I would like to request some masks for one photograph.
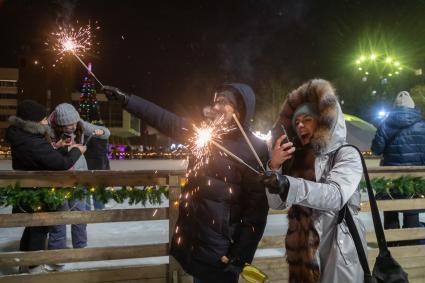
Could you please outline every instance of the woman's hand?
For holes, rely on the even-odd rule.
[[[71,144],[71,139],[68,139],[66,140],[61,139],[59,140],[55,143],[53,143],[54,148],[60,148],[66,146],[70,146]]]
[[[292,142],[288,142],[283,144],[281,144],[286,137],[286,135],[282,135],[276,142],[271,154],[271,159],[269,162],[269,166],[271,170],[278,170],[282,165],[285,161],[290,159],[295,151],[295,147],[294,147]]]
[[[94,132],[95,136],[100,136],[104,135],[104,131],[101,129],[96,129]]]

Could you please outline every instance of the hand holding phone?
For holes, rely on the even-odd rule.
[[[284,135],[285,137],[282,141],[280,145],[280,146],[284,143],[289,143],[290,141],[288,136],[286,130],[283,125],[279,124],[278,124],[273,127],[272,131],[273,147],[275,146],[278,139]]]
[[[295,148],[288,138],[287,133],[283,125],[276,125],[273,130],[273,137],[275,141],[271,153],[271,159],[269,162],[269,169],[276,170],[280,168],[284,162],[292,158],[294,151],[295,153]]]
[[[61,137],[57,144],[57,147],[68,146],[71,144],[72,140],[72,135],[68,133],[63,133],[61,136]]]

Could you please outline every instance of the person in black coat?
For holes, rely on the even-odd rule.
[[[264,185],[260,181],[260,177],[249,169],[220,152],[217,148],[212,147],[210,160],[203,168],[189,174],[187,183],[182,190],[182,196],[179,206],[179,216],[169,252],[179,261],[184,270],[195,277],[195,282],[236,282],[245,263],[251,263],[258,244],[263,234],[266,223],[268,208]],[[268,153],[266,144],[254,136],[249,130],[250,122],[253,117],[255,108],[255,95],[251,88],[245,84],[233,83],[223,85],[217,89],[213,105],[204,112],[212,118],[222,114],[230,130],[220,141],[223,146],[242,159],[251,166],[260,170],[255,158],[244,139],[240,131],[233,122],[232,116],[233,112],[238,116],[263,164],[268,161]],[[134,95],[128,96],[117,88],[105,86],[104,90],[109,100],[120,100],[126,110],[143,120],[166,135],[181,143],[187,143],[189,136],[193,135],[191,122],[176,115],[144,99]],[[193,167],[193,160],[189,160],[189,168]]]
[[[67,170],[71,168],[85,150],[85,146],[77,145],[68,152],[62,153],[54,149],[50,141],[47,124],[47,110],[43,105],[31,100],[25,100],[18,105],[17,110],[17,115],[9,117],[9,121],[10,125],[6,132],[6,141],[11,145],[12,159],[12,168],[15,170]],[[40,227],[26,227],[22,236],[20,243],[20,250],[25,251],[44,250],[49,227],[44,226]],[[13,213],[24,212],[33,212],[30,208],[23,204],[18,207],[13,208]]]
[[[110,165],[108,157],[108,139],[91,138],[87,144],[87,150],[84,155],[86,159],[88,170],[110,170]],[[104,209],[105,205],[100,201],[96,199],[95,195],[93,195],[93,206],[95,210],[99,210]],[[90,199],[88,199],[88,210],[91,206]],[[101,126],[105,126],[102,124],[95,124]]]

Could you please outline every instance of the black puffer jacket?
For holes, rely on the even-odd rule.
[[[47,127],[35,122],[23,120],[15,116],[11,116],[9,119],[10,126],[6,132],[6,141],[11,145],[12,157],[12,168],[15,170],[67,170],[72,167],[81,155],[79,148],[74,148],[70,151],[63,154],[54,149],[52,145],[47,141],[46,136]]]
[[[110,165],[108,157],[108,140],[106,139],[92,138],[87,144],[87,150],[84,155],[87,162],[87,166],[89,170],[110,170]]]
[[[258,176],[247,168],[228,157],[219,153],[217,149],[213,147],[210,162],[195,176],[191,175],[182,193],[179,210],[179,217],[171,245],[171,253],[179,262],[186,271],[204,282],[237,282],[237,274],[227,270],[220,261],[221,257],[225,255],[238,259],[243,263],[251,263],[258,244],[263,234],[266,223],[268,208],[264,187],[261,183]],[[192,128],[191,123],[137,96],[131,96],[127,105],[126,109],[163,133],[185,144],[190,133],[186,130]],[[222,145],[253,167],[259,169],[259,166],[239,130],[234,130],[222,138]],[[243,120],[244,128],[248,129],[255,110],[255,95],[249,86],[242,84],[228,84],[240,94],[245,104],[245,116]],[[264,165],[268,158],[268,154],[266,144],[255,137],[251,132],[246,131]]]

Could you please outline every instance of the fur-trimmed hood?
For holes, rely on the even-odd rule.
[[[342,111],[333,87],[328,81],[321,79],[314,79],[305,83],[290,93],[283,103],[279,118],[274,127],[282,125],[286,128],[290,137],[297,137],[292,125],[292,118],[295,111],[301,104],[308,102],[316,105],[319,112],[318,127],[312,138],[312,145],[316,154],[326,154],[336,149],[346,141],[346,126]]]
[[[30,121],[28,120],[24,120],[16,116],[9,116],[8,121],[11,126],[15,126],[25,131],[26,132],[33,134],[39,134],[44,135],[48,132],[48,127],[37,122]]]
[[[30,121],[22,119],[16,116],[10,116],[8,120],[10,126],[6,132],[6,140],[9,144],[16,145],[24,143],[32,136],[37,135],[42,137],[46,139],[46,141],[50,142],[49,132],[48,127],[37,122]]]

